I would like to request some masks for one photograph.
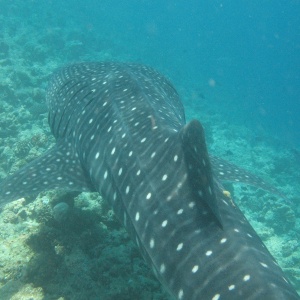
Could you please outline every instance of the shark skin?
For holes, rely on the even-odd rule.
[[[254,299],[291,300],[300,298],[274,259],[232,199],[222,190],[222,186],[212,169],[210,158],[207,151],[204,132],[200,122],[193,120],[186,125],[184,110],[177,92],[169,81],[155,70],[142,65],[111,62],[92,62],[70,65],[56,72],[50,82],[47,97],[49,109],[49,126],[58,143],[52,149],[0,183],[0,204],[3,205],[15,199],[50,189],[61,189],[83,191],[98,191],[110,204],[140,250],[142,255],[163,285],[175,299],[183,300]]]

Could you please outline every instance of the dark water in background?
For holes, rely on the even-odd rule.
[[[67,34],[78,30],[72,39],[82,47],[80,51],[71,54],[63,51],[62,46],[54,40],[49,42],[53,50],[48,56],[62,56],[65,62],[84,60],[95,60],[93,53],[99,51],[111,52],[111,58],[116,59],[138,61],[158,68],[170,77],[177,87],[182,87],[195,97],[184,96],[185,104],[189,105],[191,101],[204,101],[210,106],[222,112],[228,122],[245,125],[262,135],[274,135],[292,147],[300,145],[300,0],[282,1],[209,1],[113,0],[55,1],[0,1],[3,15],[8,18],[18,15],[21,27],[28,23],[36,27],[36,34],[54,31],[59,28]]]

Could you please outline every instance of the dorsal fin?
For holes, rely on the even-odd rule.
[[[184,151],[185,160],[189,170],[188,174],[190,183],[191,183],[193,191],[194,191],[198,198],[200,197],[199,201],[204,201],[220,225],[222,226],[222,222],[219,210],[214,184],[213,174],[209,157],[206,145],[204,131],[202,126],[199,121],[193,120],[185,125],[182,129],[180,133],[181,134],[183,151]]]

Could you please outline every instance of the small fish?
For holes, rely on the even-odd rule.
[[[222,189],[217,174],[223,172],[219,163],[208,155],[203,128],[196,119],[186,124],[183,106],[175,89],[166,78],[153,69],[142,65],[110,62],[80,63],[65,67],[54,74],[50,83],[47,98],[49,109],[49,124],[57,142],[53,148],[5,180],[0,185],[0,200],[2,205],[14,199],[45,190],[60,188],[81,191],[98,191],[112,206],[117,216],[124,225],[158,278],[174,298],[180,300],[259,299],[300,299],[282,271],[239,209]],[[212,161],[216,171],[212,172]]]

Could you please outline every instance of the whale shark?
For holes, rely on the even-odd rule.
[[[184,300],[253,299],[300,299],[294,288],[286,278],[283,272],[227,191],[225,191],[220,180],[226,172],[223,162],[208,154],[203,127],[198,120],[186,121],[184,109],[178,93],[169,80],[151,67],[132,63],[110,62],[86,62],[69,65],[56,71],[50,80],[47,96],[49,111],[48,121],[56,142],[54,147],[0,183],[0,205],[31,194],[35,195],[44,190],[59,189],[74,191],[97,191],[107,200],[139,249],[144,258],[164,287],[174,299]],[[238,168],[236,174],[228,173],[229,179],[237,176]],[[238,179],[252,180],[244,174]]]

